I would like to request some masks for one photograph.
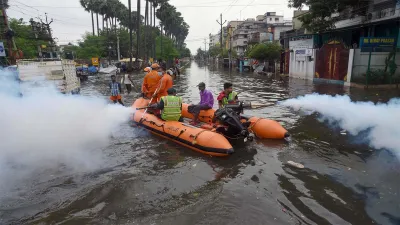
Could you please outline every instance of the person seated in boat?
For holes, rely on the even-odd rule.
[[[145,75],[142,86],[142,90],[143,96],[144,96],[150,99],[153,96],[157,89],[161,79],[161,77],[162,76],[158,75],[158,70],[160,66],[156,63],[155,63],[151,65],[152,70],[150,72]],[[157,101],[156,97],[155,99],[154,97],[151,103],[156,103]]]
[[[162,77],[159,83],[159,86],[156,91],[153,95],[153,100],[154,98],[159,99],[161,99],[161,97],[166,96],[168,95],[167,91],[173,86],[173,81],[171,75],[168,74],[166,70],[166,66],[165,64],[161,64],[161,65],[158,69],[158,75]]]
[[[204,82],[202,82],[197,85],[200,91],[200,100],[199,104],[195,105],[189,105],[188,108],[188,112],[194,115],[194,118],[192,122],[191,121],[191,125],[197,125],[199,120],[199,117],[198,119],[201,110],[205,110],[212,109],[214,104],[214,98],[212,92],[208,90],[206,90],[206,86]]]
[[[169,88],[167,92],[168,94],[167,96],[163,96],[158,103],[156,103],[150,106],[152,108],[160,110],[160,111],[161,112],[156,115],[161,119],[165,121],[178,121],[183,122],[183,119],[181,118],[182,112],[182,98],[177,96],[176,95],[177,91],[173,88]]]
[[[223,108],[228,104],[237,104],[238,100],[239,101],[238,97],[238,93],[233,91],[233,84],[228,82],[226,83],[224,83],[224,91],[221,92],[217,98],[219,106],[219,108]]]
[[[117,102],[124,106],[123,101],[122,103],[122,98],[120,94],[122,91],[121,85],[120,83],[116,81],[116,76],[114,75],[111,76],[111,81],[109,85],[111,92],[110,100],[114,102],[114,103],[118,103]]]

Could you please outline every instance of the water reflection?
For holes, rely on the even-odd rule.
[[[50,182],[33,188],[32,194],[26,196],[27,201],[14,201],[12,207],[0,203],[0,223],[11,224],[134,224],[295,224],[399,224],[400,165],[397,159],[385,150],[378,151],[371,149],[355,137],[341,135],[338,128],[320,121],[318,115],[304,115],[278,105],[244,112],[256,116],[274,119],[282,123],[292,135],[291,141],[256,140],[250,143],[235,145],[236,153],[228,158],[218,158],[206,156],[144,132],[138,133],[137,129],[126,124],[113,134],[109,148],[103,149],[109,157],[110,165],[106,169],[94,174],[69,174],[57,177],[58,186]],[[224,82],[232,82],[241,100],[264,103],[275,102],[315,92],[332,95],[349,94],[353,100],[386,101],[392,97],[399,96],[399,91],[386,91],[351,89],[335,85],[314,84],[310,81],[291,79],[286,82],[255,74],[237,72],[193,62],[175,80],[175,86],[186,103],[199,103],[200,97],[196,85],[200,82],[205,82],[208,89],[214,93],[214,98],[222,90]],[[102,75],[83,82],[82,94],[89,96],[102,96],[106,99],[109,93],[107,85],[110,76]],[[289,160],[304,164],[305,169],[299,169],[286,165]],[[134,95],[124,95],[123,100],[128,105],[134,101]],[[137,75],[133,78],[139,85],[144,75]]]

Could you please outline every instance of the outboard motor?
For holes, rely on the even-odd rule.
[[[233,104],[229,104],[225,105],[224,109],[225,108],[227,108],[231,109],[238,114],[239,114],[243,113],[243,109],[246,108],[251,108],[251,103],[237,102],[239,103]]]
[[[243,123],[240,121],[240,117],[238,113],[232,109],[228,108],[224,107],[226,108],[219,109],[214,113],[214,117],[213,122],[219,121],[225,127],[221,127],[217,128],[217,132],[224,134],[225,136],[232,137],[232,138],[241,136],[250,140],[252,140],[252,138],[248,130],[248,125],[249,127],[250,123]]]

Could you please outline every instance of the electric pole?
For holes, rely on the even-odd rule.
[[[120,50],[120,42],[119,35],[117,35],[117,47],[118,61],[120,61],[120,55],[121,57]]]
[[[227,22],[226,19],[223,23],[222,20],[222,12],[220,15],[220,21],[217,20],[217,22],[221,27],[220,39],[221,53],[221,57],[223,57],[223,42],[222,44],[223,40],[223,25]]]

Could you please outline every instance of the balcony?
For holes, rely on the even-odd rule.
[[[367,22],[375,22],[397,18],[400,16],[400,9],[392,8],[389,8],[373,12],[368,14],[367,17]]]

